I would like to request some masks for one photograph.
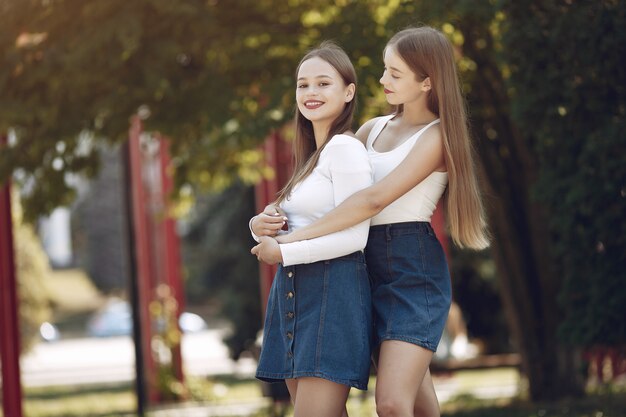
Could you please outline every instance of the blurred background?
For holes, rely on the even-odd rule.
[[[583,2],[563,0],[406,1],[396,0],[255,0],[0,0],[0,183],[10,195],[11,226],[1,223],[0,236],[12,236],[17,284],[23,412],[25,416],[256,416],[291,415],[281,387],[264,385],[253,379],[268,276],[252,256],[248,222],[288,172],[295,67],[305,52],[327,38],[335,40],[347,51],[359,73],[357,125],[389,110],[378,82],[383,70],[382,51],[390,36],[409,25],[428,24],[441,30],[453,43],[466,99],[494,244],[483,253],[448,248],[455,300],[445,335],[431,367],[444,416],[626,416],[626,134],[626,66],[626,2],[618,0]],[[347,406],[351,416],[374,416],[373,375],[369,393],[352,392]],[[3,409],[18,402],[3,380]],[[3,315],[2,347],[15,346]],[[3,283],[2,303],[11,296]]]

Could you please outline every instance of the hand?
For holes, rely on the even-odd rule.
[[[274,204],[270,204],[265,207],[265,208],[263,212],[266,214],[270,215],[274,215],[278,214],[281,216],[285,217],[286,215],[285,213],[280,206]]]
[[[259,238],[260,243],[251,249],[251,254],[256,255],[258,260],[271,265],[278,263],[283,261],[281,252],[278,243],[275,239],[265,236]]]
[[[276,236],[279,230],[281,230],[285,224],[287,218],[284,213],[279,207],[272,205],[267,205],[264,212],[259,214],[252,219],[251,224],[252,231],[258,236]]]

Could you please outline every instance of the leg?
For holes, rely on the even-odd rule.
[[[296,379],[285,379],[285,382],[289,392],[291,400],[292,405],[296,404],[295,403],[296,396],[297,392],[298,380]]]
[[[298,378],[294,412],[294,417],[339,417],[346,415],[345,407],[350,387],[319,378],[308,377]]]
[[[416,399],[434,352],[413,344],[400,341],[390,340],[382,342],[378,364],[378,373],[375,396],[377,413],[381,417],[413,417]]]
[[[429,370],[427,370],[417,394],[414,406],[414,417],[440,417],[440,409],[439,404],[434,387],[433,381]]]

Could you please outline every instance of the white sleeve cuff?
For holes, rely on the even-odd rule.
[[[253,232],[252,227],[252,222],[256,217],[257,216],[253,216],[250,220],[249,222],[249,226],[250,232],[254,240],[258,243],[260,243],[260,240],[258,236]]]

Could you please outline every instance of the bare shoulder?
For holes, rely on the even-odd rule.
[[[446,167],[444,154],[443,131],[439,123],[431,126],[422,133],[409,152],[412,156],[423,163],[425,158],[426,158],[432,161],[436,164],[434,171],[446,172]]]
[[[377,121],[383,117],[385,116],[379,116],[381,117],[376,117],[371,119],[366,122],[357,130],[356,135],[356,136],[361,142],[366,143],[368,137],[370,133]]]
[[[438,123],[431,126],[422,133],[421,136],[420,140],[437,141],[442,141],[443,139],[443,133],[441,127],[439,123]]]

